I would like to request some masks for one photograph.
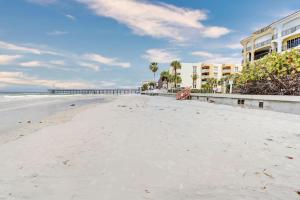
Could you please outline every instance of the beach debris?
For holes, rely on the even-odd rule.
[[[39,174],[35,173],[30,176],[33,178],[35,178],[39,176],[37,175]]]
[[[150,193],[150,191],[146,189],[145,190],[146,193]]]
[[[21,134],[18,136],[22,137],[25,135]]]
[[[215,103],[215,101],[211,100],[207,101],[210,103]]]
[[[286,156],[286,158],[291,159],[291,160],[294,159],[294,158],[290,156]]]
[[[124,105],[118,105],[118,107],[123,107],[123,108],[128,106]]]
[[[73,107],[77,105],[76,104],[72,104],[69,106]]]
[[[200,112],[196,112],[196,114],[200,114]]]
[[[274,139],[268,138],[265,140],[272,141],[274,141],[272,140]]]
[[[165,110],[161,108],[161,109],[158,110]]]
[[[20,124],[23,123],[19,121],[18,123]]]
[[[67,160],[63,161],[64,166],[65,165],[69,165],[67,164],[71,161],[70,160]]]
[[[27,121],[27,123],[31,123],[31,121]]]
[[[300,196],[300,190],[298,191],[295,192]]]
[[[263,174],[273,179],[274,177],[270,174],[267,173],[265,168],[263,171]]]
[[[40,123],[44,123],[40,121],[39,123],[42,124]]]

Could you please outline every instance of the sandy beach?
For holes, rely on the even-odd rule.
[[[177,101],[171,98],[132,95],[113,97],[109,100],[71,112],[67,111],[52,116],[49,125],[37,129],[31,128],[31,133],[5,143],[0,144],[0,199],[67,200],[139,200],[143,199],[154,200],[263,200],[298,200],[300,196],[300,165],[300,116],[269,111],[245,109],[194,101]]]

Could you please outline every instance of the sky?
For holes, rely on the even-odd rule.
[[[249,1],[233,0],[0,0],[0,91],[45,91],[49,88],[134,88],[140,86],[143,80],[153,80],[153,75],[149,69],[150,62],[159,62],[159,73],[169,68],[170,62],[174,60],[185,62],[233,63],[240,64],[242,60],[240,40],[248,36],[256,30],[300,9],[300,0],[253,0]]]

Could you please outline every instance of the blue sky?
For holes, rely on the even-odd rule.
[[[109,0],[0,0],[0,91],[42,91],[48,88],[95,88],[136,87],[144,80],[152,80],[152,75],[148,68],[149,63],[154,61],[159,63],[160,71],[167,69],[171,61],[175,59],[185,62],[241,63],[241,49],[239,41],[257,29],[300,9],[300,0],[294,0],[285,1],[279,0],[253,0],[249,1],[229,0]]]

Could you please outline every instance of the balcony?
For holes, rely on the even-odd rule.
[[[282,32],[282,36],[285,36],[293,33],[300,29],[300,25],[298,25],[291,28],[287,29],[283,31]]]
[[[208,66],[204,66],[203,65],[202,70],[206,69],[210,69],[210,67]]]
[[[274,34],[272,37],[272,40],[276,40],[278,38],[278,34]]]
[[[246,50],[247,52],[252,50],[252,48],[251,47],[247,47]]]
[[[257,44],[255,44],[255,47],[256,49],[261,47],[266,46],[270,44],[271,44],[272,39],[270,39],[265,41],[264,41]]]
[[[208,69],[202,69],[202,73],[209,73],[211,71]]]
[[[223,69],[222,72],[225,73],[231,73],[231,68],[229,69]]]
[[[225,73],[227,72],[223,72],[222,76],[224,77],[232,75],[231,74],[231,72],[229,72]]]

